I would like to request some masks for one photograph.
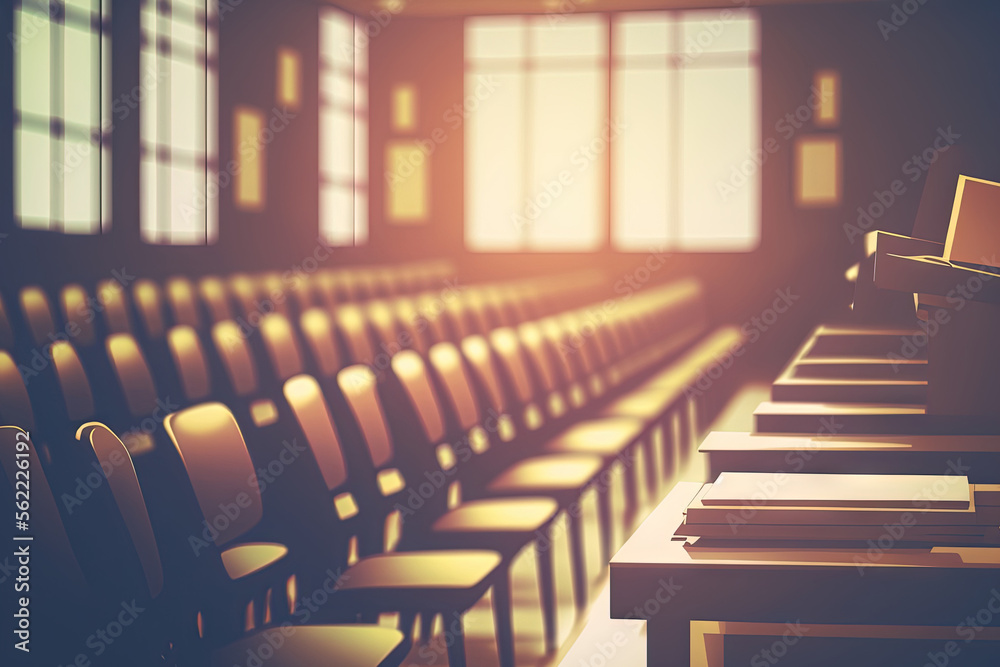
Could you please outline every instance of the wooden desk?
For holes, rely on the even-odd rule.
[[[760,434],[715,431],[709,434],[699,447],[699,452],[707,456],[710,480],[725,472],[792,472],[815,473],[928,474],[959,474],[968,476],[971,483],[991,484],[1000,482],[1000,435],[930,436],[854,436],[832,437]]]
[[[672,537],[686,507],[702,486],[696,483],[679,483],[611,560],[611,617],[647,619],[647,664],[651,667],[689,667],[691,654],[690,621],[695,620],[742,622],[908,626],[921,625],[954,629],[959,622],[985,608],[1000,583],[1000,549],[889,549],[880,553],[856,549],[695,549]],[[1000,613],[993,613],[989,625],[1000,626]]]

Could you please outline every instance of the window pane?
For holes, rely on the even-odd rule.
[[[337,11],[329,11],[321,13],[320,26],[320,51],[322,60],[342,69],[353,71],[354,63],[354,21],[351,15]]]
[[[745,11],[731,10],[728,19],[723,18],[724,12],[713,10],[683,12],[682,21],[682,43],[678,46],[682,52],[690,56],[696,56],[701,53],[755,52],[759,49],[757,22],[755,16]]]
[[[563,58],[568,57],[592,59],[607,56],[607,20],[604,15],[594,14],[582,14],[573,16],[560,16],[559,20],[554,21],[549,18],[536,18],[530,23],[531,54],[540,59]]]
[[[63,31],[64,67],[64,116],[66,121],[89,127],[99,125],[98,110],[100,95],[98,35],[88,30],[80,30],[67,25]]]
[[[57,166],[57,182],[61,179],[64,190],[64,231],[71,233],[92,233],[99,224],[98,200],[100,192],[98,179],[99,169],[99,149],[94,147],[89,140],[75,140],[67,138],[63,143],[64,153],[63,163]]]
[[[685,249],[748,249],[753,247],[759,235],[760,205],[760,170],[752,161],[753,152],[760,147],[759,74],[754,68],[701,68],[682,71],[682,124],[684,131],[681,153],[681,247]],[[719,91],[727,91],[726,103],[719,104]],[[740,179],[734,178],[734,173],[740,173]]]
[[[593,71],[573,72],[535,73],[531,79],[532,108],[529,118],[531,125],[531,154],[526,207],[534,206],[540,211],[537,220],[527,226],[531,246],[538,249],[591,249],[600,244],[605,197],[604,192],[609,134],[606,113],[606,70],[597,67]]]
[[[204,174],[203,170],[177,166],[170,168],[170,195],[171,199],[170,240],[174,243],[200,243],[204,241],[206,199],[205,195]]]
[[[354,69],[356,74],[362,74],[367,72],[368,66],[368,50],[371,38],[365,33],[361,26],[355,20],[354,37],[355,35],[354,50]]]
[[[328,69],[320,72],[320,90],[325,102],[341,108],[351,108],[353,104],[354,92],[354,82],[350,74]]]
[[[465,184],[466,192],[466,245],[473,250],[513,250],[520,246],[522,228],[526,226],[524,212],[515,209],[523,207],[524,123],[524,75],[519,73],[494,73],[490,75],[496,91],[481,101],[476,113],[470,114],[466,122],[465,140],[466,162]],[[473,72],[466,75],[466,91],[474,90],[481,82],[484,76]]]
[[[329,179],[347,181],[352,180],[354,163],[354,141],[353,115],[350,111],[334,110],[321,111],[321,139],[323,148],[321,152],[321,173]]]
[[[666,245],[672,225],[671,203],[675,198],[671,161],[675,156],[671,128],[676,122],[669,99],[674,71],[662,69],[616,70],[613,102],[616,116],[625,128],[615,137],[612,168],[613,182],[612,200],[614,204],[612,226],[612,240],[614,247],[624,250],[645,250]]]
[[[23,112],[48,116],[50,112],[50,31],[52,27],[48,20],[40,18],[37,14],[15,11],[15,32],[19,39],[17,54],[18,66],[15,104]]]
[[[471,60],[520,58],[524,56],[526,47],[525,20],[519,17],[483,17],[466,19],[466,57]]]
[[[204,155],[205,149],[204,130],[206,117],[202,101],[205,83],[203,70],[187,60],[171,59],[169,84],[170,96],[170,141],[173,148]]]
[[[355,221],[353,207],[353,190],[347,187],[327,185],[321,188],[320,214],[321,218],[321,230],[326,240],[335,245],[354,245],[354,235]]]
[[[36,132],[22,128],[16,132],[15,143],[16,159],[15,178],[15,215],[20,218],[24,227],[48,229],[49,227],[51,193],[50,166],[51,145],[47,128],[44,132]]]
[[[666,55],[669,51],[671,23],[666,12],[637,12],[620,15],[615,21],[614,43],[616,56],[645,56]]]
[[[179,49],[181,54],[191,57],[197,52],[203,51],[205,47],[205,24],[198,24],[187,18],[172,17],[169,24],[170,33],[169,37],[173,48]]]

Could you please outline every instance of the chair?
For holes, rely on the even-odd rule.
[[[189,610],[163,591],[172,587],[169,572],[165,571],[142,488],[132,466],[123,464],[105,478],[113,506],[123,522],[128,543],[141,564],[143,577],[132,582],[143,599],[150,599],[159,623],[155,624],[164,640],[160,646],[173,646],[179,663],[210,664],[214,667],[225,667],[245,661],[248,655],[261,655],[261,646],[270,648],[268,664],[287,667],[326,664],[332,658],[345,667],[395,667],[401,664],[408,647],[401,632],[381,627],[342,625],[275,626],[273,618],[268,628],[255,630],[228,645],[214,639],[186,637],[175,616],[185,617]],[[119,458],[128,461],[128,450],[112,431],[102,424],[94,423],[81,428],[76,437],[90,445],[98,461]],[[226,564],[229,575],[241,574],[258,564],[241,555],[231,555]],[[256,573],[250,572],[243,576],[251,577]],[[251,548],[261,551],[258,545]]]
[[[405,548],[427,548],[440,545],[489,548],[500,551],[508,568],[513,557],[528,545],[544,539],[545,544],[536,544],[536,556],[545,627],[545,643],[547,651],[555,651],[555,597],[552,554],[548,537],[550,527],[558,512],[558,503],[547,497],[492,498],[463,502],[446,482],[456,478],[457,458],[449,437],[455,430],[446,428],[445,415],[422,358],[415,351],[404,351],[392,357],[393,382],[388,382],[390,395],[396,394],[388,412],[393,416],[387,420],[385,414],[368,414],[368,418],[390,421],[393,440],[411,453],[412,464],[401,463],[405,477],[413,482],[407,485],[411,498],[425,496],[416,490],[417,483],[432,479],[442,481],[433,496],[416,509],[410,505],[401,545]],[[433,502],[447,495],[448,503]],[[420,514],[416,521],[411,520],[414,514]],[[384,465],[393,466],[392,459]],[[495,590],[495,595],[506,594]]]
[[[463,340],[463,356],[452,343],[439,343],[430,349],[429,362],[439,380],[452,411],[450,422],[456,430],[453,440],[462,446],[457,454],[463,497],[472,498],[542,496],[554,499],[568,515],[570,548],[573,561],[574,595],[578,609],[586,607],[587,592],[581,518],[578,501],[583,492],[598,480],[604,463],[600,457],[588,455],[523,455],[516,446],[517,430],[506,409],[508,403],[500,384],[488,345],[482,337],[474,336]],[[479,389],[473,387],[467,364],[479,379]]]

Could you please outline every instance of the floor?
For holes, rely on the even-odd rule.
[[[573,605],[570,563],[565,518],[558,520],[553,537],[555,559],[559,650],[546,656],[543,645],[542,617],[537,585],[534,548],[529,546],[515,559],[512,569],[512,585],[516,663],[525,667],[638,667],[645,665],[645,625],[643,621],[616,620],[609,617],[608,571],[599,556],[595,497],[591,494],[584,498],[584,539],[588,546],[587,565],[591,601],[586,615],[578,619]],[[462,618],[466,639],[466,654],[469,667],[498,667],[490,598],[489,593]],[[612,483],[616,520],[615,545],[620,546],[659,500],[679,481],[705,481],[706,473],[696,453],[685,462],[676,459],[672,468],[678,472],[660,487],[656,498],[640,496],[642,510],[632,526],[624,528],[621,483]],[[769,385],[749,385],[736,394],[712,426],[711,430],[752,431],[752,413],[757,404],[769,397]],[[415,645],[403,667],[440,666],[447,665],[446,647],[451,635],[446,629],[459,620],[439,618],[435,624],[435,633],[428,643]]]

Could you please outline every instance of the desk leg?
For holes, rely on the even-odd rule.
[[[690,667],[690,621],[686,619],[654,618],[647,621],[647,667]]]

